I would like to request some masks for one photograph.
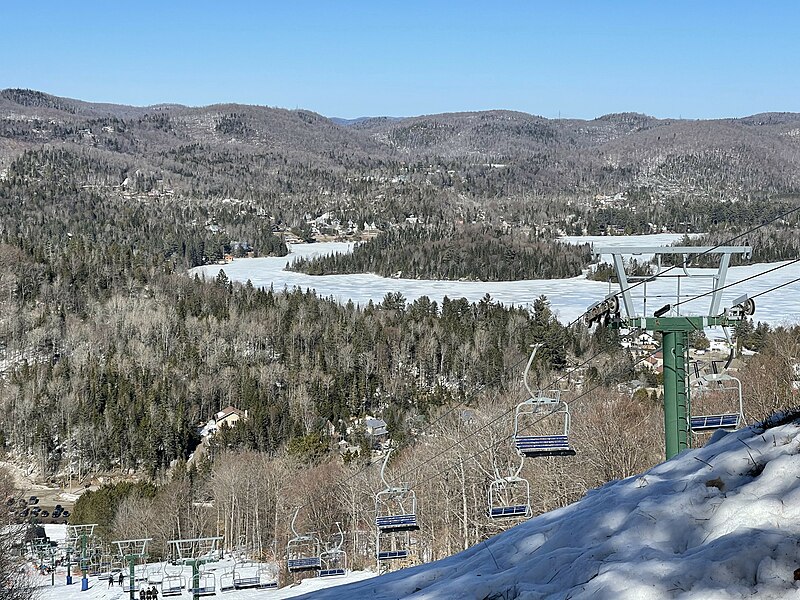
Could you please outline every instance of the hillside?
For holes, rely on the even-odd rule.
[[[378,600],[411,599],[440,600],[457,598],[483,600],[562,599],[654,600],[664,598],[730,599],[754,596],[766,599],[796,597],[798,586],[794,572],[800,565],[797,540],[800,535],[800,487],[798,449],[800,445],[800,420],[797,415],[779,418],[768,428],[756,426],[715,438],[703,448],[688,451],[637,476],[611,482],[589,493],[577,503],[542,515],[447,559],[343,587],[318,592],[302,597],[323,600],[367,598]]]
[[[224,151],[229,157],[266,154],[279,159],[278,164],[321,168],[341,185],[342,170],[365,176],[399,176],[436,163],[451,168],[465,187],[492,193],[519,193],[521,185],[533,185],[541,191],[599,192],[646,186],[658,193],[689,191],[738,193],[799,191],[798,168],[800,161],[800,113],[766,113],[745,118],[708,121],[664,120],[633,113],[606,115],[593,120],[551,119],[510,111],[441,114],[404,118],[329,119],[309,111],[229,104],[195,107],[166,104],[144,107],[89,103],[27,90],[1,90],[0,95],[0,165],[20,149],[51,143],[98,149],[145,158],[152,168],[178,175],[182,170],[172,161],[187,153],[208,155]],[[260,164],[259,172],[272,173],[270,165]],[[493,181],[499,173],[505,182]]]

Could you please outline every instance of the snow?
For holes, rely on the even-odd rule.
[[[476,303],[488,293],[494,301],[509,305],[527,306],[543,293],[550,300],[552,308],[562,322],[569,322],[580,317],[589,306],[617,288],[610,289],[607,283],[587,280],[585,275],[566,279],[493,282],[474,282],[385,278],[371,274],[313,276],[284,270],[285,265],[298,257],[310,257],[338,252],[351,252],[354,244],[342,242],[291,245],[290,256],[236,259],[227,265],[210,265],[193,268],[190,273],[213,279],[223,269],[230,280],[244,282],[250,280],[255,287],[314,289],[320,297],[329,297],[343,304],[349,300],[364,307],[369,301],[380,303],[388,292],[400,292],[409,303],[424,295],[440,303],[445,296],[454,299],[463,297]],[[758,298],[754,320],[776,325],[800,323],[800,307],[794,296],[800,287],[799,282]],[[800,262],[723,291],[723,308],[745,293],[753,295],[800,276]],[[683,237],[675,234],[654,234],[643,236],[594,236],[562,238],[568,243],[593,242],[599,246],[652,245],[667,245]],[[647,284],[646,290],[651,303],[645,308],[641,299],[646,286],[640,286],[632,291],[637,310],[644,314],[652,314],[654,310],[676,299],[676,285],[674,277]],[[708,276],[697,280],[681,279],[681,298],[707,292],[711,289],[711,276],[717,269],[690,269],[690,273]],[[778,263],[760,264],[729,268],[727,284],[731,284],[789,261]],[[707,314],[710,296],[682,305],[681,314]]]
[[[56,572],[53,587],[50,575],[35,575],[39,594],[37,600],[125,600],[130,596],[116,583],[109,587],[106,580],[100,580],[96,577],[88,577],[89,589],[85,592],[81,592],[81,574],[73,575],[73,585],[66,586],[66,570],[60,567]],[[350,583],[359,582],[369,578],[376,577],[374,573],[364,571],[349,572],[344,576],[319,579],[315,578],[306,579],[299,583],[272,590],[231,590],[223,592],[218,590],[217,596],[223,597],[227,600],[277,600],[305,595]],[[185,583],[191,581],[191,567],[185,566],[180,574],[175,567],[170,567],[170,574],[181,575]],[[216,563],[211,563],[211,568],[217,572],[233,566],[233,560],[225,559]],[[182,595],[172,597],[187,599],[192,597],[184,585]],[[147,566],[158,571],[163,563],[153,563]],[[159,598],[162,598],[158,584]],[[138,599],[138,591],[134,595]]]
[[[352,585],[307,595],[316,600],[342,600],[356,598],[433,600],[536,599],[611,600],[704,599],[724,600],[754,596],[763,600],[800,598],[800,582],[794,582],[793,571],[800,566],[800,427],[796,421],[761,432],[751,428],[724,435],[717,434],[706,447],[685,452],[639,476],[612,482],[587,494],[581,501],[565,508],[536,517],[455,556]]]
[[[304,580],[298,585],[267,591],[230,591],[220,595],[231,600],[242,600],[298,597],[316,600],[348,600],[366,598],[373,600],[484,600],[491,599],[656,600],[664,599],[731,600],[754,596],[762,600],[800,598],[800,583],[793,580],[800,563],[800,417],[766,429],[755,426],[732,433],[717,432],[703,448],[686,451],[640,475],[603,485],[570,506],[535,517],[456,555],[437,561],[378,577],[368,572],[353,572],[342,578]],[[40,600],[123,599],[122,590],[90,578],[90,591],[81,594],[79,580],[67,589],[62,570],[56,574],[56,587],[50,587],[50,576],[40,577]]]

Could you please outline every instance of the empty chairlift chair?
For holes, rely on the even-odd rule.
[[[219,573],[219,588],[221,592],[229,591],[235,589],[235,566],[234,569],[229,570],[225,570]]]
[[[164,563],[162,563],[160,567],[153,567],[148,569],[147,576],[147,582],[149,586],[156,585],[160,585],[163,583],[164,575]]]
[[[183,575],[183,566],[167,566],[165,563],[164,570],[164,576],[161,584],[162,592],[162,596],[166,597],[175,596],[181,596],[185,582]]]
[[[318,536],[313,532],[302,534],[298,534],[295,528],[295,522],[299,512],[299,507],[295,512],[291,524],[291,529],[294,537],[290,539],[287,545],[287,568],[291,573],[313,570],[319,570],[321,565],[320,556],[320,548],[321,544]]]
[[[490,482],[487,493],[488,506],[487,514],[490,519],[530,518],[532,514],[530,502],[530,485],[528,481],[520,476],[524,459],[520,459],[520,464],[516,471],[511,476],[501,477],[496,471],[494,480]]]
[[[412,554],[412,542],[410,533],[419,529],[417,518],[417,503],[415,493],[406,482],[394,487],[388,483],[385,477],[385,472],[392,450],[387,451],[381,470],[381,478],[386,488],[376,493],[376,526],[377,530],[376,547],[377,558],[378,562],[410,558]]]
[[[235,564],[232,576],[232,586],[236,589],[244,589],[257,588],[259,583],[258,566],[254,562],[248,561]]]
[[[716,362],[711,362],[712,372],[707,374],[700,375],[697,363],[695,363],[695,370],[696,380],[691,407],[690,428],[693,433],[700,434],[714,431],[719,429],[732,430],[740,428],[745,422],[743,410],[742,388],[740,380],[724,372],[718,372]],[[706,410],[719,408],[723,410]],[[695,414],[695,410],[698,412],[706,414]]]
[[[202,596],[216,595],[216,577],[214,573],[209,571],[201,571],[199,574],[197,587],[193,587],[193,583],[190,582],[188,591],[193,595]]]
[[[339,522],[337,521],[338,539],[334,545],[320,554],[321,566],[318,575],[320,578],[339,576],[343,576],[346,574],[347,562],[346,552],[342,549],[344,542],[344,535]]]
[[[558,390],[540,391],[534,396],[518,405],[515,411],[514,447],[521,456],[528,458],[547,456],[573,456],[577,453],[571,446],[569,440],[570,419],[569,408],[566,402],[562,401]],[[526,427],[535,426],[541,429],[546,429],[545,433],[526,434]]]
[[[529,372],[540,345],[534,345],[523,374],[523,383],[529,394],[529,398],[517,406],[515,412],[513,441],[517,453],[524,458],[531,458],[545,456],[571,456],[576,454],[569,442],[570,417],[568,404],[561,400],[561,393],[557,390],[533,392],[528,381]],[[536,434],[527,433],[532,426],[539,430]]]

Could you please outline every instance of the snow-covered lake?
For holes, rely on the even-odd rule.
[[[612,291],[607,283],[591,281],[582,276],[566,279],[501,282],[473,282],[430,280],[392,279],[369,274],[314,276],[284,270],[285,265],[296,258],[352,251],[353,243],[332,242],[326,243],[292,245],[290,256],[240,259],[225,265],[208,265],[193,269],[189,272],[214,279],[222,268],[230,280],[244,282],[249,280],[257,287],[314,289],[320,297],[330,297],[343,304],[350,300],[362,306],[371,301],[379,304],[388,292],[400,292],[409,303],[424,295],[440,303],[445,296],[451,299],[464,297],[471,302],[477,302],[488,293],[494,300],[510,305],[526,306],[541,295],[545,295],[561,321],[566,323],[578,318],[593,303]],[[799,282],[756,299],[757,309],[753,319],[777,326],[800,322]],[[745,293],[753,295],[800,276],[800,262],[723,291],[723,308]],[[656,234],[644,236],[591,236],[562,238],[569,243],[593,243],[598,246],[668,245],[683,237],[678,234]],[[648,306],[643,310],[642,294],[645,286],[640,286],[633,292],[638,313],[651,315],[655,309],[676,300],[676,278],[666,278],[647,284]],[[728,275],[728,285],[785,263],[773,263],[730,268]],[[691,280],[681,278],[681,297],[685,298],[708,291],[712,288],[710,278]],[[681,314],[707,314],[710,296],[700,300],[682,305]],[[712,275],[717,269],[690,269],[691,273]],[[648,258],[636,256],[639,261]]]

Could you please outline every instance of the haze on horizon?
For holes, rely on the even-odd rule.
[[[348,118],[383,115],[399,116],[495,109],[517,110],[552,118],[593,118],[607,113],[633,111],[663,118],[724,118],[773,111],[800,111],[800,80],[792,75],[800,61],[800,43],[793,29],[800,16],[800,5],[790,2],[755,4],[740,1],[696,3],[682,0],[664,5],[624,1],[611,6],[592,2],[552,3],[513,1],[498,5],[468,1],[380,3],[357,0],[343,4],[313,0],[292,3],[232,1],[223,8],[209,1],[162,3],[145,0],[134,8],[94,0],[75,4],[45,0],[32,7],[16,1],[4,7],[5,30],[0,47],[5,58],[0,69],[0,88],[29,88],[81,100],[143,106],[170,102],[196,106],[227,102],[309,109],[324,115]]]

